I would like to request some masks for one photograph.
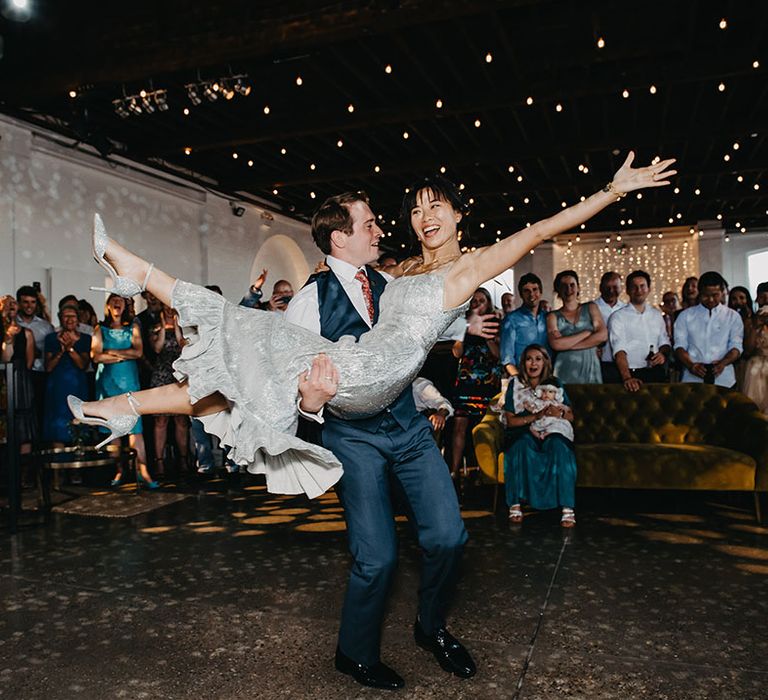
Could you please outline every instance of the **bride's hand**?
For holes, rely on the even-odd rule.
[[[640,168],[632,168],[630,164],[634,161],[635,153],[630,151],[624,163],[614,176],[612,183],[613,189],[617,194],[626,193],[636,190],[653,187],[670,185],[669,178],[677,174],[677,170],[667,170],[670,166],[676,162],[674,158],[661,161],[655,164]]]

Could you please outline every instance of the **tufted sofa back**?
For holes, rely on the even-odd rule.
[[[566,390],[573,406],[575,439],[577,444],[601,443],[645,443],[733,445],[743,431],[746,418],[756,410],[755,405],[740,393],[711,385],[689,383],[644,385],[637,393],[626,392],[622,385],[567,385]]]

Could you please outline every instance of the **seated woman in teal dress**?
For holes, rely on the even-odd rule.
[[[563,405],[549,405],[539,411],[534,410],[537,400],[535,390],[543,381],[558,386],[560,382],[553,376],[551,358],[542,346],[533,344],[527,347],[522,354],[518,375],[509,382],[504,405],[507,430],[507,447],[504,462],[506,495],[511,523],[521,523],[523,519],[521,504],[525,502],[539,510],[562,508],[561,526],[569,528],[575,526],[575,487],[577,472],[573,442],[560,433],[545,434],[532,430],[532,423],[543,417],[562,418],[572,423],[574,417],[567,395],[563,396]]]
[[[78,332],[78,306],[73,303],[64,305],[59,311],[60,331],[51,333],[45,337],[44,351],[47,376],[44,411],[43,440],[52,443],[53,447],[62,447],[67,443],[73,442],[73,435],[71,430],[72,416],[67,404],[67,397],[69,393],[85,400],[89,399],[87,371],[90,363],[91,335]]]
[[[608,332],[599,309],[593,302],[579,303],[579,282],[577,273],[572,270],[558,272],[554,282],[554,290],[563,302],[562,307],[547,315],[547,330],[549,346],[556,352],[554,367],[554,373],[564,384],[581,383],[603,383],[597,347],[608,340]]]
[[[142,357],[143,349],[140,328],[133,320],[133,316],[124,298],[116,294],[110,294],[106,300],[104,322],[95,328],[91,348],[91,356],[93,361],[98,364],[95,377],[97,400],[140,390],[137,360]],[[139,479],[150,489],[158,488],[159,484],[150,477],[146,464],[146,453],[143,432],[142,420],[139,418],[129,434],[129,444],[137,453],[137,465]],[[119,485],[123,478],[121,465],[111,485]]]

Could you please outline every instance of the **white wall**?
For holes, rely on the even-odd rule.
[[[53,310],[65,292],[88,298],[100,314],[104,295],[88,291],[90,285],[105,286],[103,273],[90,256],[90,234],[94,212],[101,212],[110,235],[171,274],[193,282],[219,284],[228,298],[237,301],[250,284],[253,263],[262,245],[277,233],[295,241],[290,255],[281,254],[280,246],[268,246],[257,262],[270,269],[265,292],[282,276],[298,288],[321,255],[310,238],[308,225],[248,204],[243,218],[232,216],[228,199],[172,176],[124,161],[112,165],[97,156],[54,142],[58,137],[0,115],[0,293],[12,293],[23,284],[39,280]]]

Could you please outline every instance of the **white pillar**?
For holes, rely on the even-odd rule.
[[[723,239],[725,231],[720,222],[708,220],[710,221],[702,221],[698,223],[699,232],[703,234],[699,238],[699,276],[706,271],[713,271],[722,272],[724,268],[724,253],[723,248],[724,244]]]

